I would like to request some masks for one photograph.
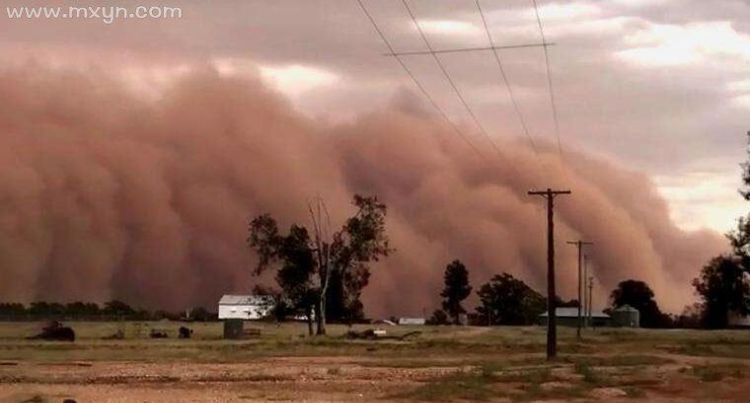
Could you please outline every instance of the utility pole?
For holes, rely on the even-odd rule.
[[[577,340],[581,341],[582,313],[583,296],[582,287],[584,286],[585,278],[582,274],[583,255],[582,251],[584,245],[592,245],[594,243],[580,240],[575,241],[569,241],[566,243],[576,246],[578,251],[578,297]]]
[[[553,360],[556,356],[556,308],[555,273],[554,250],[554,198],[559,195],[571,194],[571,190],[553,190],[548,188],[544,191],[529,191],[528,194],[531,195],[544,197],[547,201],[547,221],[548,226],[547,235],[547,255],[548,260],[547,281],[547,305],[548,309],[547,328],[547,360]]]
[[[588,301],[588,310],[589,322],[593,329],[592,312],[592,296],[593,280],[593,276],[588,278],[589,279],[588,288],[589,292]]]
[[[583,258],[583,273],[584,295],[584,300],[582,301],[584,309],[584,328],[588,328],[590,324],[590,311],[588,301],[589,303],[589,293],[587,290],[589,278],[588,273],[588,255],[584,253]]]

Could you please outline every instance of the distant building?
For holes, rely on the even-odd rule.
[[[728,326],[731,328],[750,328],[750,316],[741,314],[736,312],[728,312]]]
[[[254,320],[260,319],[270,315],[276,303],[272,296],[246,295],[223,295],[219,302],[218,319],[231,319]]]
[[[556,315],[556,323],[561,326],[565,326],[576,327],[578,322],[578,307],[561,307],[555,309]],[[600,311],[596,311],[592,310],[591,314],[590,325],[596,327],[611,326],[612,322],[612,318],[608,315]],[[539,321],[542,326],[547,324],[548,311],[539,316]],[[582,323],[585,323],[585,315],[583,310],[581,311]]]
[[[415,317],[411,318],[405,317],[401,317],[403,318],[399,318],[398,323],[400,325],[425,325],[426,323],[426,319],[424,318],[419,318]]]
[[[635,328],[640,327],[640,314],[638,310],[629,305],[626,304],[621,306],[614,309],[611,314],[613,323],[614,326],[625,327],[630,327]]]

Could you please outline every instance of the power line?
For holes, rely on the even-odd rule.
[[[473,110],[466,101],[461,92],[450,75],[442,62],[433,49],[406,0],[402,0],[402,2],[419,33],[421,38],[435,61],[460,101],[479,130],[487,139],[497,154],[503,158],[506,158],[503,153],[494,142],[475,114]],[[512,163],[508,164],[515,170],[515,168]]]
[[[557,141],[558,152],[562,160],[563,155],[559,130],[559,123],[552,77],[550,69],[549,57],[547,47],[543,47],[545,61],[547,81],[553,120],[555,133]],[[546,39],[536,0],[531,0],[534,6],[536,18],[543,43],[546,43]]]
[[[516,99],[512,88],[509,81],[493,39],[490,32],[485,16],[480,4],[479,0],[475,0],[476,5],[480,15],[489,43],[491,47],[504,84],[508,91],[513,107],[521,125],[523,132],[528,139],[531,146],[538,158],[538,153],[535,142],[529,133],[527,125]],[[546,48],[546,44],[544,40],[543,43],[535,46],[542,46]]]
[[[472,150],[479,155],[482,159],[487,160],[487,158],[468,138],[453,122],[448,116],[446,112],[441,108],[401,58],[395,51],[392,45],[380,28],[362,1],[363,0],[356,0],[360,7],[369,20],[373,27],[387,47],[391,55],[395,57],[399,64],[416,86],[429,102],[433,108],[437,111],[445,121],[462,140],[467,143]]]

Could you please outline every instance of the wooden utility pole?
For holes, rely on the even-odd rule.
[[[576,246],[578,251],[578,294],[577,327],[577,338],[580,342],[581,338],[582,319],[583,297],[583,292],[582,287],[584,286],[585,278],[582,273],[583,257],[582,249],[584,245],[593,245],[593,243],[580,240],[575,241],[569,241],[566,243]]]
[[[547,238],[548,243],[547,248],[548,267],[547,274],[547,305],[548,309],[547,326],[547,359],[552,361],[556,356],[556,306],[555,275],[554,248],[554,198],[558,195],[567,194],[571,194],[571,190],[553,190],[548,188],[544,191],[529,191],[527,194],[544,197],[547,201],[547,223],[548,225]]]
[[[593,277],[588,277],[589,282],[588,283],[588,290],[589,294],[588,299],[588,319],[589,323],[593,329],[592,312],[592,295],[593,281]]]
[[[584,311],[583,327],[588,329],[589,325],[589,308],[588,304],[589,298],[589,292],[587,291],[588,283],[588,255],[584,254],[583,257],[583,283],[584,291],[583,289],[584,299],[582,302]]]

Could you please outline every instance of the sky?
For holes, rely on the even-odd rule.
[[[599,302],[624,276],[641,275],[676,313],[694,297],[689,282],[708,258],[727,249],[722,236],[748,208],[738,193],[742,162],[746,159],[750,81],[746,73],[750,55],[750,2],[681,0],[537,1],[548,48],[549,76],[541,47],[504,49],[497,51],[509,84],[505,85],[492,51],[472,51],[438,56],[469,109],[462,103],[431,55],[411,55],[401,59],[438,107],[484,154],[491,149],[476,124],[500,147],[500,179],[461,140],[444,140],[440,116],[394,58],[356,0],[179,1],[180,18],[108,19],[113,6],[132,12],[145,1],[76,2],[75,7],[91,6],[92,18],[9,18],[12,7],[69,7],[63,2],[9,0],[0,9],[0,93],[8,104],[0,114],[2,169],[0,228],[0,270],[17,281],[0,288],[0,294],[26,300],[42,295],[103,300],[111,295],[141,298],[155,306],[211,301],[230,285],[245,282],[250,261],[244,242],[246,214],[270,210],[286,220],[300,220],[306,212],[293,202],[325,187],[339,215],[346,213],[352,191],[378,191],[392,207],[394,239],[403,245],[385,273],[375,278],[365,299],[381,302],[381,314],[400,305],[412,312],[433,302],[440,280],[433,272],[458,255],[468,260],[483,281],[502,267],[541,287],[543,209],[525,195],[528,183],[575,187],[578,203],[560,207],[559,226],[562,236],[598,237],[592,260],[600,277]],[[409,7],[433,49],[481,48],[490,45],[475,0],[408,0]],[[541,43],[541,34],[532,0],[479,0],[493,41],[498,47]],[[402,0],[361,0],[397,53],[427,49]],[[407,304],[379,297],[415,281],[427,285]],[[172,298],[172,278],[188,278],[185,295]],[[576,255],[567,247],[558,251],[561,266],[574,267]],[[572,296],[573,271],[566,271],[560,288]],[[268,182],[281,172],[294,178],[280,186]],[[551,81],[559,126],[556,131],[550,93]],[[90,250],[89,242],[101,242],[101,250]],[[92,277],[86,285],[72,279]],[[396,272],[408,266],[413,274]],[[331,152],[324,159],[316,151]]]
[[[740,164],[744,159],[747,126],[742,123],[750,108],[750,80],[746,74],[750,56],[750,2],[738,0],[614,0],[610,1],[539,1],[539,11],[548,41],[550,66],[560,122],[559,135],[563,148],[581,149],[609,158],[650,175],[669,202],[672,216],[686,229],[706,227],[725,232],[746,209],[736,190],[739,184]],[[49,20],[0,19],[4,34],[0,40],[7,63],[20,63],[32,58],[63,66],[108,65],[145,96],[158,97],[159,88],[198,65],[211,65],[226,75],[252,74],[258,67],[266,80],[292,99],[299,111],[322,120],[341,121],[384,104],[397,96],[422,97],[394,59],[382,54],[388,51],[354,0],[179,2],[182,18],[122,20],[105,23],[99,19]],[[490,135],[524,135],[490,52],[485,51],[442,55],[441,60]],[[531,136],[538,141],[556,141],[548,95],[543,52],[540,48],[500,50],[501,59]],[[489,46],[474,0],[410,0],[410,5],[434,49]],[[531,0],[485,0],[481,2],[494,42],[500,46],[541,42]],[[418,51],[426,49],[400,0],[363,1],[397,51]],[[456,121],[471,121],[430,56],[409,56],[404,59],[443,109]],[[5,1],[5,5],[50,6],[51,2]],[[122,1],[116,5],[131,8],[141,3]],[[97,8],[104,3],[82,2]]]

